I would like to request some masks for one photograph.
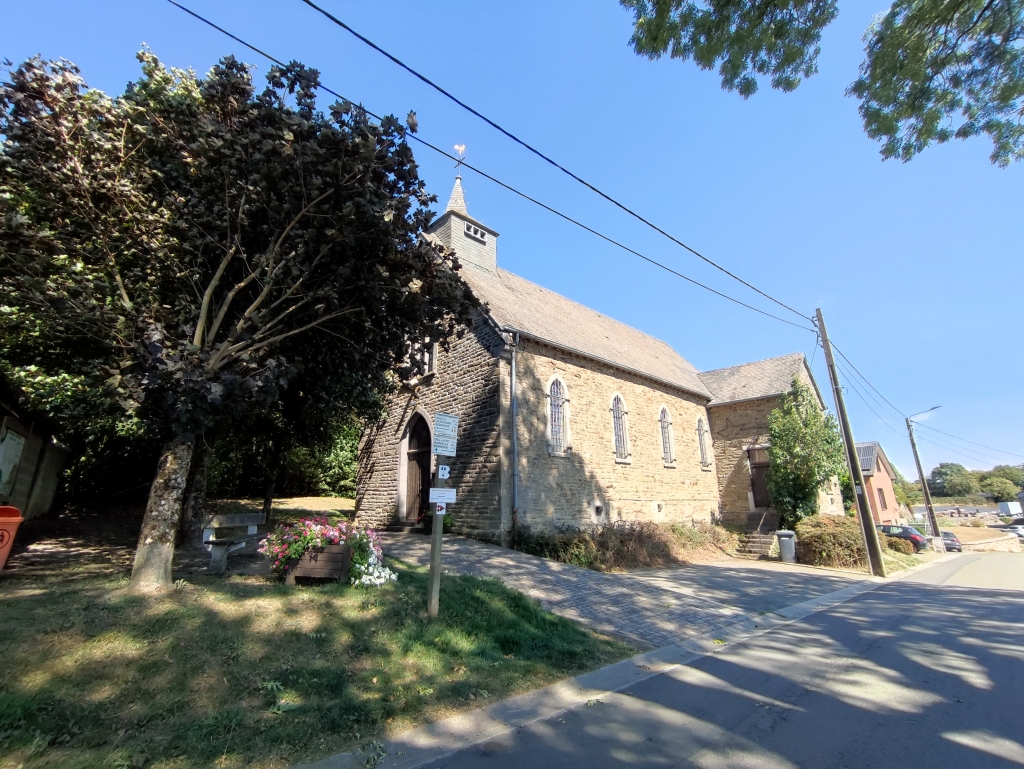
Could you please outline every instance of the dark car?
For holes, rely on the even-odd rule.
[[[946,530],[940,530],[941,536],[946,552],[962,552],[962,543],[953,532]]]
[[[929,548],[929,540],[914,527],[901,525],[877,525],[878,530],[887,536],[908,540],[913,544],[916,552],[919,553]]]

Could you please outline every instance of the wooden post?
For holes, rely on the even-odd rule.
[[[439,602],[442,544],[444,516],[437,513],[437,506],[435,502],[434,506],[428,587],[428,613],[430,617],[437,617],[439,610]],[[448,478],[438,478],[442,487],[448,487]],[[443,459],[437,455],[435,463],[439,468]]]

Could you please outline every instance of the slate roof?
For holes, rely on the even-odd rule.
[[[869,477],[874,475],[879,463],[881,464],[891,478],[895,478],[896,476],[889,461],[882,448],[878,442],[855,443],[857,455],[864,477]]]
[[[524,336],[638,373],[707,398],[712,396],[694,367],[666,343],[498,267],[496,273],[467,267],[461,274],[479,299],[486,304],[491,317],[502,329],[520,332]]]
[[[803,353],[793,353],[788,355],[730,367],[708,371],[699,374],[700,379],[712,394],[711,406],[724,403],[781,395],[791,389],[793,378],[806,363]]]

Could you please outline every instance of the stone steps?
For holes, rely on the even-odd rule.
[[[737,551],[737,555],[752,558],[760,558],[768,555],[775,538],[773,533],[771,534],[753,532],[740,536]]]

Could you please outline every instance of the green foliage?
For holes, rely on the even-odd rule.
[[[907,161],[931,144],[985,134],[993,141],[992,162],[1002,166],[1024,157],[1024,126],[1018,117],[1024,101],[1024,7],[1007,0],[896,0],[888,11],[876,18],[864,35],[866,50],[859,77],[846,92],[860,101],[859,109],[867,135],[882,141],[881,156]],[[634,15],[633,47],[637,54],[656,60],[668,52],[672,58],[691,59],[704,70],[718,68],[723,87],[747,97],[757,91],[759,78],[769,78],[773,88],[790,91],[816,72],[822,30],[838,16],[837,0],[786,0],[696,3],[691,0],[620,0]]]
[[[781,398],[779,405],[768,416],[770,440],[767,484],[773,507],[779,512],[782,528],[792,528],[800,519],[818,512],[818,491],[834,476],[843,476],[845,467],[842,444],[835,418],[822,409],[813,391],[794,376],[792,390]]]
[[[866,55],[858,79],[847,91],[860,100],[860,113],[869,137],[883,140],[882,156],[907,161],[930,144],[986,134],[993,143],[991,162],[1003,167],[1024,157],[1024,128],[1019,117],[1024,101],[1024,7],[1007,0],[897,0],[885,14],[875,20],[865,35]]]
[[[887,549],[909,555],[915,554],[915,546],[909,541],[896,537],[884,536],[884,545]]]
[[[446,338],[464,318],[472,299],[457,275],[455,258],[421,236],[433,215],[402,124],[390,116],[376,125],[355,105],[335,102],[326,112],[316,111],[317,73],[298,64],[270,68],[262,92],[253,84],[249,67],[228,56],[203,79],[190,72],[165,68],[150,52],[141,52],[142,77],[117,99],[87,88],[73,64],[32,59],[11,71],[0,92],[0,244],[0,365],[17,373],[32,398],[80,431],[115,435],[127,425],[161,438],[172,432],[188,437],[255,411],[276,409],[283,393],[303,382],[315,401],[358,412],[373,410],[410,338]]]
[[[1024,466],[1020,465],[997,465],[986,473],[982,474],[982,482],[987,478],[992,478],[996,477],[1003,478],[1009,481],[1019,489],[1024,488]]]
[[[858,568],[866,565],[866,553],[863,542],[863,535],[856,519],[846,516],[813,515],[803,519],[796,524],[797,552],[798,559],[801,563],[836,568]]]
[[[958,463],[941,463],[933,469],[928,479],[929,489],[934,496],[965,496],[978,491],[977,481],[965,467]]]
[[[671,57],[683,60],[693,59],[701,69],[712,70],[717,65],[724,89],[738,91],[745,99],[758,90],[758,76],[770,76],[772,87],[785,91],[793,91],[803,79],[816,73],[822,30],[837,16],[837,0],[813,0],[794,3],[777,0],[766,3],[696,3],[689,0],[620,0],[623,6],[634,11],[635,27],[631,42],[637,54],[656,60],[669,51]]]
[[[223,498],[263,498],[273,477],[273,496],[331,496],[354,497],[355,491],[359,427],[354,420],[343,422],[337,420],[326,422],[327,429],[323,435],[306,432],[291,435],[285,446],[280,443],[280,433],[265,425],[266,415],[260,414],[253,420],[234,424],[230,431],[218,431],[210,464],[208,486],[210,495]]]
[[[997,502],[1005,502],[1017,500],[1017,495],[1021,489],[1007,478],[990,475],[982,480],[980,486],[982,491],[993,496]]]

